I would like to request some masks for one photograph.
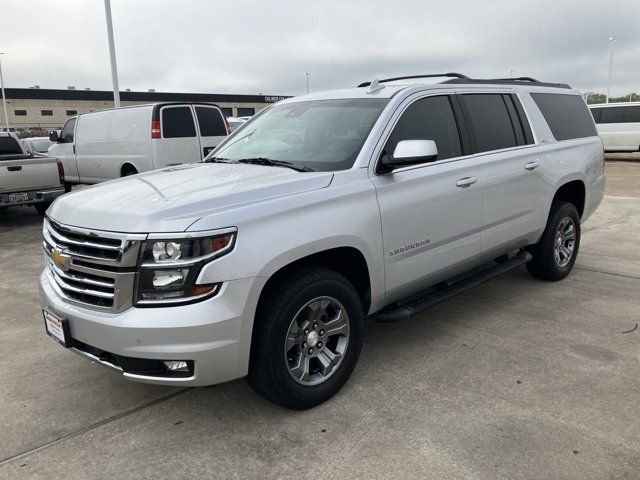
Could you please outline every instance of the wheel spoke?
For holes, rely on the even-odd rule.
[[[335,354],[328,349],[324,349],[320,354],[318,358],[322,366],[322,372],[323,376],[328,376],[337,364],[341,356],[340,354]]]
[[[320,299],[307,307],[311,310],[309,318],[310,322],[318,322],[327,309],[330,304],[330,301],[326,299]]]
[[[310,358],[304,355],[300,355],[298,365],[290,369],[291,373],[300,381],[308,381],[309,377],[309,366]]]
[[[346,335],[348,332],[348,322],[346,317],[342,309],[339,309],[336,317],[325,324],[326,328],[326,336],[328,337],[336,335]]]

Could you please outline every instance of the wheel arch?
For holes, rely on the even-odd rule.
[[[353,246],[339,246],[315,251],[280,265],[271,272],[259,295],[256,311],[259,311],[261,305],[278,284],[293,274],[305,268],[316,266],[326,268],[338,272],[350,281],[358,293],[362,301],[364,313],[368,312],[371,305],[372,279],[370,269],[365,256],[361,250]]]
[[[575,178],[573,179],[566,179],[557,186],[553,198],[552,203],[558,200],[566,201],[573,204],[578,211],[580,218],[583,215],[586,202],[586,189],[585,182],[580,178]]]
[[[124,177],[126,172],[133,171],[134,171],[139,174],[139,171],[137,167],[132,163],[127,161],[123,163],[120,167],[120,177]]]

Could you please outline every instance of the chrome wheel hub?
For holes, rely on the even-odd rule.
[[[348,346],[350,332],[348,315],[343,305],[333,297],[318,297],[308,302],[297,312],[292,321],[287,332],[284,349],[285,362],[290,375],[299,383],[308,386],[320,384],[336,372],[342,362]]]
[[[576,235],[576,227],[574,221],[571,217],[565,217],[560,223],[556,231],[554,243],[554,259],[557,266],[563,268],[569,264],[574,254]]]

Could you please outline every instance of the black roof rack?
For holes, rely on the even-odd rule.
[[[548,87],[570,89],[572,88],[568,84],[543,82],[531,77],[500,78],[490,79],[475,79],[467,77],[463,79],[452,79],[442,82],[448,84],[488,84],[521,85],[525,83],[530,85]]]
[[[422,78],[452,77],[463,80],[468,80],[468,77],[462,74],[451,72],[450,73],[434,74],[418,75],[395,77],[377,80],[380,83],[384,83],[398,80],[402,80]],[[357,88],[370,86],[372,82],[364,82],[359,84]]]
[[[534,78],[530,77],[502,78],[488,79],[475,79],[459,73],[449,72],[450,73],[417,75],[396,77],[378,80],[379,84],[393,81],[402,80],[425,78],[450,77],[451,78],[441,83],[450,84],[490,84],[513,85],[521,85],[525,83],[537,86],[571,89],[568,84],[542,82]],[[357,87],[365,87],[370,86],[372,82],[364,82]]]

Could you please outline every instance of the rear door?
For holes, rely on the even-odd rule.
[[[219,144],[221,143],[228,134],[227,127],[224,117],[220,109],[214,106],[196,105],[194,107],[199,130],[202,159]]]
[[[153,138],[154,168],[162,168],[167,166],[198,162],[202,159],[199,139],[197,134],[193,110],[190,105],[167,105],[160,108],[161,138]]]
[[[626,141],[625,126],[623,123],[623,106],[600,107],[600,114],[597,120],[597,129],[603,142],[604,149],[608,151],[625,150],[631,149]]]
[[[469,126],[478,169],[481,173],[482,185],[482,225],[481,246],[482,252],[500,251],[511,245],[533,241],[536,233],[544,222],[543,215],[545,188],[541,172],[542,162],[536,151],[530,126],[517,96],[500,92],[490,93],[467,93],[459,95]]]
[[[52,145],[49,149],[48,155],[57,158],[62,164],[64,168],[66,182],[80,182],[76,159],[75,134],[78,117],[73,117],[66,122],[61,131],[58,142]]]
[[[622,119],[622,125],[621,130],[623,131],[621,141],[628,150],[635,151],[640,150],[640,105],[624,106],[623,108]]]

